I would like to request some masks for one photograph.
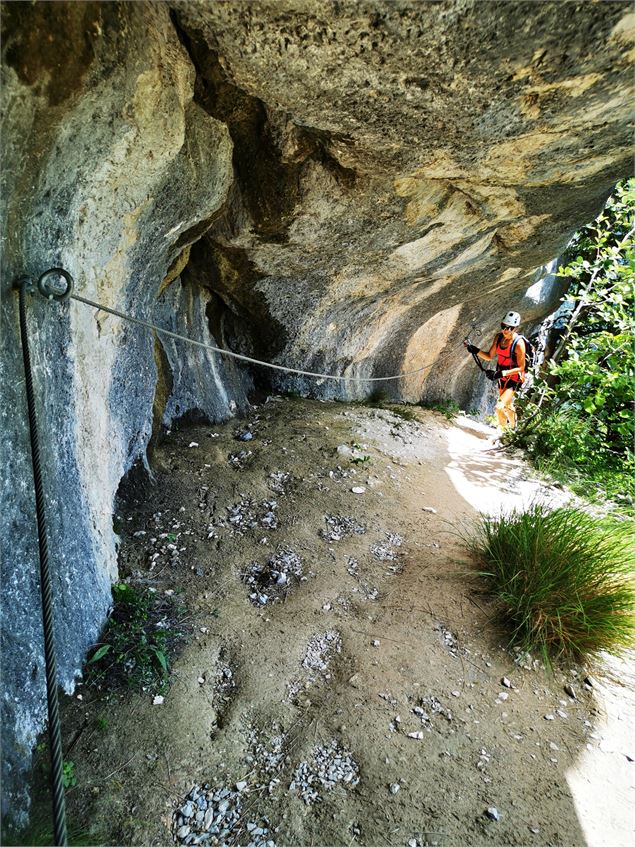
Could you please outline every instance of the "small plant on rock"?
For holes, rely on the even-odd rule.
[[[62,776],[64,788],[67,789],[77,784],[77,779],[75,771],[75,763],[72,761],[63,761],[63,771]]]
[[[577,509],[566,507],[550,510],[537,504],[525,512],[515,511],[497,518],[483,516],[474,535],[468,539],[468,546],[483,568],[479,571],[493,596],[499,602],[502,616],[511,628],[511,643],[529,651],[539,651],[546,661],[561,657],[578,659],[602,652],[617,653],[635,645],[635,528],[631,521],[597,518]]]

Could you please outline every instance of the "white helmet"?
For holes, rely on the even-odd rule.
[[[515,328],[519,326],[521,321],[520,314],[513,311],[509,311],[503,318],[501,322],[502,323],[510,327],[514,327]]]

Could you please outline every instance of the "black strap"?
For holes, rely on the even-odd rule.
[[[475,361],[481,371],[484,371],[485,369],[482,365],[477,353],[472,353],[471,354]]]

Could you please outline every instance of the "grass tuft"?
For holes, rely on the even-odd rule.
[[[525,511],[517,511],[495,518],[482,516],[476,531],[467,540],[470,550],[483,567],[479,572],[486,582],[489,591],[499,602],[503,617],[511,628],[511,644],[530,651],[539,651],[547,663],[558,658],[580,659],[603,651],[616,654],[635,645],[635,526],[632,521],[594,517],[577,509],[566,507],[549,510],[539,504]]]
[[[459,405],[453,399],[443,399],[433,402],[422,402],[421,405],[423,408],[441,413],[449,420],[453,420],[460,411]]]

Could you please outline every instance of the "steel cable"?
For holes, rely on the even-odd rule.
[[[71,294],[69,298],[133,323],[153,330],[181,341],[185,341],[201,348],[242,361],[289,373],[317,378],[353,382],[376,382],[389,381],[420,373],[433,367],[436,361],[429,365],[410,371],[395,375],[384,377],[357,377],[341,376],[292,368],[263,361],[196,340],[127,314],[118,310],[100,304],[75,294]]]
[[[28,281],[23,281],[19,288],[19,304],[20,330],[25,376],[31,455],[34,480],[40,567],[40,578],[48,716],[48,731],[50,743],[51,767],[51,779],[55,845],[66,847],[67,839],[63,777],[63,761],[57,683],[57,673],[54,634],[54,620],[47,534],[45,504],[39,448],[34,392],[28,340],[25,300]]]

